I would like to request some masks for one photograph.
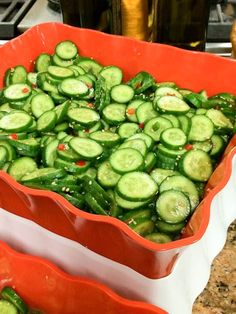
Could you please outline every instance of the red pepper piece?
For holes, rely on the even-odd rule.
[[[62,151],[66,150],[66,148],[65,144],[59,144],[57,148],[58,150]]]
[[[135,114],[135,109],[133,108],[129,108],[127,111],[128,114],[131,115]]]
[[[22,89],[23,94],[24,93],[28,93],[29,91],[30,90],[26,87]]]
[[[32,88],[37,88],[37,85],[36,84],[32,84]]]
[[[91,108],[94,108],[94,105],[92,103],[88,103],[87,106]]]
[[[10,133],[9,138],[13,140],[18,140],[18,135],[15,133],[11,134]]]
[[[88,88],[90,89],[92,86],[90,83],[85,83]]]
[[[84,160],[80,160],[76,162],[76,165],[81,167],[86,165],[86,162]]]
[[[187,150],[192,150],[193,149],[193,145],[189,144],[187,144],[183,147]]]
[[[139,124],[139,128],[143,129],[145,125],[143,122]]]

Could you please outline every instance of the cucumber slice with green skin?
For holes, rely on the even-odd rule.
[[[156,163],[156,155],[152,152],[148,152],[145,158],[144,163],[144,171],[149,173],[152,170]]]
[[[41,168],[34,171],[30,173],[25,175],[21,178],[21,182],[23,183],[30,182],[41,182],[47,180],[52,180],[63,177],[67,174],[66,173],[63,169],[58,169],[50,167],[45,167],[47,168]]]
[[[75,137],[69,142],[69,146],[78,154],[83,158],[87,160],[93,159],[99,156],[103,153],[103,147],[95,141],[91,139],[85,138],[81,138]]]
[[[199,142],[194,142],[192,143],[193,149],[200,149],[208,153],[210,152],[213,146],[212,141],[210,140],[205,140],[207,141]]]
[[[233,124],[231,122],[221,111],[213,109],[209,109],[206,114],[206,115],[212,122],[216,131],[220,134],[225,132],[228,133],[232,132],[233,128]]]
[[[74,174],[81,174],[85,172],[90,166],[90,162],[82,160],[78,160],[75,164],[75,162],[68,161],[64,159],[58,158],[56,158],[54,164],[55,167],[59,169],[63,169],[68,172]]]
[[[28,138],[30,139],[19,140],[15,140],[9,139],[9,143],[16,148],[17,151],[19,155],[21,155],[31,157],[36,157],[39,153],[40,147],[40,143],[34,138]]]
[[[163,181],[160,186],[159,191],[161,193],[168,190],[177,190],[182,192],[187,195],[190,201],[191,206],[191,210],[193,211],[199,203],[199,195],[196,187],[194,183],[189,179],[188,178],[181,175],[175,175],[168,177],[164,180]]]
[[[63,41],[58,44],[57,45],[55,49],[56,54],[62,59],[65,60],[69,60],[73,59],[77,56],[78,50],[76,45],[72,42],[68,40],[64,41]]]
[[[125,199],[121,197],[115,192],[115,199],[117,204],[124,209],[128,210],[132,210],[136,209],[141,208],[146,205],[149,201],[131,201],[125,200]]]
[[[59,86],[62,93],[70,97],[78,97],[87,95],[89,92],[89,90],[86,84],[83,82],[74,78],[67,78],[66,80],[65,78]]]
[[[66,118],[68,110],[70,106],[70,102],[69,101],[65,101],[65,102],[59,105],[54,108],[55,114],[56,112],[57,119],[56,123],[58,124],[62,122]]]
[[[95,75],[97,77],[102,68],[102,66],[97,62],[91,59],[85,58],[79,58],[79,61],[77,65],[83,69],[86,73],[90,73]]]
[[[116,133],[111,132],[102,130],[101,131],[97,131],[90,134],[89,137],[94,140],[101,144],[102,145],[108,147],[112,147],[116,145],[120,142],[120,136]]]
[[[173,127],[177,128],[181,128],[180,122],[178,118],[179,118],[179,116],[177,117],[171,114],[162,114],[162,118],[163,117],[167,119],[172,123]]]
[[[144,166],[144,161],[143,157],[140,152],[135,149],[131,148],[123,148],[118,150],[111,154],[109,161],[113,170],[119,174],[123,174],[129,172],[131,172],[137,170],[142,170]]]
[[[137,108],[136,113],[137,118],[139,123],[144,123],[153,118],[157,117],[158,115],[158,114],[153,108],[152,102],[144,102]]]
[[[143,201],[151,199],[158,191],[158,187],[156,183],[151,177],[151,176],[144,172],[135,171],[133,172],[127,173],[123,175],[120,179],[117,184],[117,193],[123,198],[130,201]]]
[[[165,130],[161,133],[160,140],[163,145],[170,149],[181,149],[187,142],[187,137],[183,131],[181,129],[177,128],[170,128]]]
[[[58,157],[64,160],[74,162],[79,161],[80,158],[78,154],[73,150],[68,147],[67,149],[67,146],[64,150],[60,150],[57,146],[57,153]]]
[[[70,121],[75,122],[87,127],[91,127],[95,125],[100,119],[100,115],[95,111],[91,109],[85,108],[73,108],[68,110],[67,115],[70,120]]]
[[[186,102],[185,102],[181,99],[175,96],[162,96],[157,100],[156,105],[157,107],[155,108],[161,112],[166,113],[177,114],[179,115],[187,113],[190,109],[190,108]]]
[[[69,67],[73,65],[74,60],[64,60],[60,58],[57,54],[54,54],[52,57],[52,64],[56,66],[63,67]],[[73,72],[74,74],[74,71]]]
[[[166,178],[171,176],[174,175],[178,175],[179,173],[179,172],[172,170],[165,169],[159,168],[157,168],[153,170],[152,171],[150,174],[151,176],[158,185],[159,186]]]
[[[44,93],[39,93],[32,97],[31,102],[31,108],[33,115],[37,118],[38,118],[45,112],[54,109],[55,106],[53,101],[51,97],[48,95]]]
[[[117,85],[121,84],[122,80],[123,74],[121,69],[115,66],[107,66],[102,69],[99,74],[103,77],[104,77],[106,84],[107,88],[110,89],[114,86]]]
[[[207,113],[207,109],[203,108],[198,108],[196,111],[196,115],[201,114],[201,115],[205,115]]]
[[[179,168],[181,172],[192,180],[196,181],[205,182],[209,179],[213,171],[213,168],[211,160],[208,154],[205,152],[201,150],[191,150],[186,153],[180,161]]]
[[[186,135],[188,135],[190,131],[191,127],[191,119],[188,117],[184,115],[180,115],[179,114],[178,119],[180,123],[180,127]]]
[[[136,99],[137,100],[132,100],[128,105],[126,109],[126,116],[128,119],[129,120],[133,122],[138,122],[137,115],[136,117],[136,112],[139,106],[143,103],[144,103],[144,100]]]
[[[50,65],[48,68],[48,74],[50,74],[53,78],[57,79],[62,80],[73,77],[74,76],[74,72],[70,69],[66,67],[57,66],[53,65]]]
[[[155,89],[155,81],[153,77],[148,73],[144,71],[142,71],[140,72],[130,80],[126,83],[129,85],[135,90],[135,94],[141,94],[147,90],[151,88]]]
[[[91,88],[94,87],[94,81],[89,77],[85,74],[83,75],[79,75],[76,79],[81,81],[86,84],[86,85],[89,89],[93,89]]]
[[[126,105],[114,103],[109,105],[104,108],[102,113],[104,118],[109,124],[116,125],[121,123],[125,121],[126,119],[125,113],[126,109]]]
[[[3,81],[4,82],[4,86],[6,87],[10,85],[10,81],[11,71],[15,68],[9,68],[5,73]]]
[[[39,55],[35,61],[35,71],[38,72],[46,72],[48,69],[49,65],[50,65],[52,60],[51,59],[51,55],[46,53],[43,53]]]
[[[212,147],[212,148],[210,152],[210,155],[212,158],[219,157],[222,152],[223,152],[225,147],[225,143],[223,139],[220,135],[214,135],[211,137]]]
[[[145,157],[147,153],[147,147],[143,139],[137,138],[138,139],[134,139],[126,141],[122,144],[119,147],[119,149],[127,148],[131,148],[135,149],[140,152],[143,157]]]
[[[121,176],[113,170],[109,162],[110,161],[105,161],[98,167],[97,176],[98,181],[102,186],[106,188],[110,188],[116,186],[117,183]]]
[[[120,103],[127,103],[132,100],[134,96],[134,92],[133,88],[129,86],[124,84],[114,86],[111,90],[111,97],[115,102]]]
[[[0,146],[0,169],[2,169],[2,168],[7,161],[8,157],[8,153],[7,149],[3,146]]]
[[[8,300],[0,300],[0,313],[3,314],[18,314],[18,310],[17,309],[12,303],[7,301]]]
[[[23,111],[13,111],[4,116],[0,119],[0,128],[8,132],[22,132],[27,130],[28,128],[32,123],[32,118],[30,115]]]
[[[174,224],[182,222],[189,216],[191,210],[191,206],[188,198],[183,192],[174,190],[169,190],[161,193],[159,197],[156,202],[156,209],[157,213],[162,220],[168,223],[172,223]]]
[[[111,200],[110,210],[109,215],[113,217],[117,217],[116,218],[120,217],[120,214],[121,216],[123,211],[121,207],[119,207],[115,201],[115,195],[113,190],[109,190],[108,189],[107,194],[110,196]]]
[[[146,145],[148,150],[151,150],[153,148],[154,144],[154,142],[152,138],[148,135],[144,133],[138,133],[128,138],[127,141],[136,139],[140,139],[144,141]]]
[[[55,104],[60,104],[64,103],[67,99],[66,97],[59,94],[60,93],[50,92],[49,94],[53,100]]]
[[[54,163],[57,157],[57,150],[59,142],[59,140],[57,139],[55,139],[47,145],[45,147],[43,151],[42,157],[44,165],[49,167],[53,167],[54,165]]]
[[[139,218],[134,220],[128,224],[131,229],[135,232],[141,236],[145,236],[153,232],[153,231],[155,227],[154,223],[152,220],[145,218]]]
[[[26,83],[27,77],[27,72],[24,66],[18,65],[20,66],[16,66],[11,72],[10,79],[10,84]]]
[[[79,209],[83,208],[85,203],[85,201],[84,196],[78,193],[74,194],[73,196],[65,193],[60,193],[60,195],[61,195],[68,201],[73,205]]]
[[[191,141],[203,141],[207,140],[211,138],[214,132],[214,126],[212,122],[207,116],[203,115],[196,115],[191,118],[191,126],[190,131],[188,136],[188,140]]]
[[[160,140],[160,136],[163,131],[168,128],[173,127],[172,123],[168,120],[167,119],[160,116],[156,118],[154,118],[152,119],[147,122],[144,128],[144,133],[150,136],[153,140],[157,142]]]
[[[56,113],[53,111],[46,111],[41,115],[37,121],[37,131],[41,132],[45,132],[50,131],[54,129],[56,123],[57,117]]]
[[[122,216],[121,220],[129,224],[130,223],[131,223],[137,219],[143,218],[150,219],[151,219],[152,213],[153,212],[149,209],[145,209],[147,208],[143,209],[139,209],[130,211],[126,213]]]
[[[165,86],[161,86],[157,88],[155,92],[155,96],[174,96],[178,98],[183,99],[183,95],[176,89],[172,87]]]
[[[12,162],[7,171],[16,181],[20,181],[23,176],[36,170],[37,168],[37,164],[32,158],[28,157],[20,157]]]
[[[186,223],[185,221],[176,224],[172,224],[159,220],[156,221],[156,226],[158,230],[158,231],[169,234],[177,234],[181,232],[181,231],[184,227]]]
[[[3,94],[6,99],[10,101],[20,101],[25,99],[29,97],[32,91],[30,86],[27,84],[20,83],[16,84],[10,85],[4,89]]]
[[[76,77],[80,75],[84,75],[86,73],[82,68],[78,66],[73,64],[74,65],[70,65],[69,68],[73,70]]]
[[[67,131],[69,128],[69,123],[67,122],[62,122],[64,123],[57,124],[54,129],[54,132],[59,133],[57,132]]]
[[[46,183],[30,183],[24,184],[28,187],[37,189],[48,190],[59,193],[66,193],[74,195],[72,194],[77,194],[80,190],[81,189],[80,186],[76,185],[72,185],[61,183],[56,183],[53,181],[54,182],[50,182],[50,184]]]
[[[111,201],[110,197],[104,189],[90,176],[84,176],[82,179],[84,186],[85,190],[88,192],[90,192],[95,195],[99,195],[106,201],[107,205],[109,205]]]
[[[1,105],[0,108],[1,112],[5,112],[8,113],[12,111],[12,109],[9,104],[10,103],[5,103]]]
[[[118,130],[118,133],[122,139],[126,139],[129,138],[135,134],[140,131],[139,125],[135,123],[130,122],[126,122],[121,124]]]
[[[152,233],[145,236],[145,239],[149,240],[156,243],[167,243],[172,241],[172,238],[168,235],[164,233],[160,233],[154,232],[156,233]]]
[[[97,176],[97,170],[95,168],[91,167],[90,167],[83,173],[78,175],[77,173],[76,177],[80,179],[81,179],[86,176],[87,177],[89,177],[95,180]]]
[[[156,166],[159,168],[174,170],[178,168],[178,158],[173,156],[168,156],[158,151],[156,154],[157,158]]]
[[[108,215],[108,213],[100,206],[95,198],[90,193],[86,193],[84,197],[85,197],[85,201],[88,206],[95,214],[102,215]]]
[[[190,104],[190,106],[197,108],[201,108],[203,103],[207,100],[200,94],[195,93],[191,93],[187,95],[186,94],[184,98],[186,102]]]
[[[0,145],[5,147],[7,149],[8,155],[7,161],[11,161],[16,158],[16,152],[14,148],[13,146],[12,148],[12,144],[11,146],[8,141],[4,140],[0,140]]]

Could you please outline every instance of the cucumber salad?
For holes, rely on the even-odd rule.
[[[76,207],[91,213],[115,217],[121,220],[141,236],[157,243],[164,243],[180,238],[182,230],[203,197],[205,184],[210,177],[235,129],[236,104],[234,95],[227,93],[220,93],[211,97],[203,90],[197,93],[180,87],[173,82],[157,82],[153,76],[144,71],[138,73],[128,81],[124,82],[122,69],[114,65],[103,66],[92,58],[80,56],[77,46],[68,39],[57,44],[53,54],[41,53],[34,62],[34,69],[29,73],[22,64],[7,70],[4,77],[4,87],[0,92],[0,168],[22,184],[32,188],[50,190],[60,194]]]

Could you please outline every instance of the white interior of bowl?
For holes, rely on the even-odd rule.
[[[227,184],[214,198],[211,205],[211,213],[210,222],[204,235],[201,240],[185,248],[179,257],[170,275],[161,279],[154,280],[147,278],[127,267],[97,254],[84,247],[76,242],[55,234],[45,229],[30,221],[12,214],[0,208],[0,239],[3,240],[16,250],[26,253],[46,258],[56,264],[64,270],[73,275],[80,275],[92,278],[104,283],[121,295],[128,298],[147,302],[158,306],[172,314],[190,314],[192,311],[192,305],[197,297],[206,285],[210,274],[210,267],[214,258],[222,249],[226,240],[228,226],[236,217],[236,191],[235,187],[236,177],[236,156],[233,157],[232,164],[232,171],[231,176]]]

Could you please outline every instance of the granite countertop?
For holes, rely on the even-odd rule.
[[[212,265],[211,271],[211,275],[207,286],[202,293],[198,298],[194,304],[193,310],[192,314],[236,314],[236,221],[233,222],[229,228],[228,232],[227,241],[224,248],[221,252],[215,259]]]

